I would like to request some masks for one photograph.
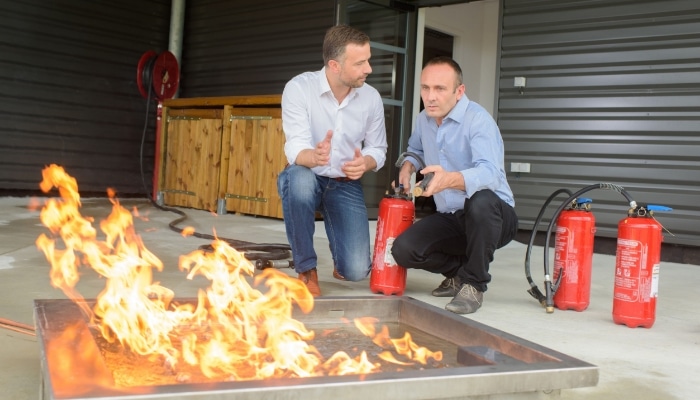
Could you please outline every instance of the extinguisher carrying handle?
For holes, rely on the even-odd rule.
[[[655,212],[670,212],[674,210],[670,207],[661,205],[643,204],[639,204],[638,206],[630,210],[630,213],[635,214],[642,216]]]
[[[592,203],[592,199],[588,198],[578,197],[573,199],[570,203],[566,205],[564,209],[569,210],[575,210],[590,211]]]

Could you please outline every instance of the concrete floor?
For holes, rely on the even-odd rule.
[[[614,324],[611,317],[612,303],[614,256],[595,254],[594,259],[591,306],[583,312],[557,310],[549,315],[526,291],[529,287],[524,275],[523,263],[526,249],[524,244],[513,242],[497,252],[491,267],[493,278],[481,309],[469,318],[598,366],[600,376],[598,386],[561,390],[562,399],[697,399],[700,386],[700,294],[699,287],[700,265],[662,263],[661,268],[656,323],[651,329],[633,328]],[[0,197],[0,317],[33,326],[33,299],[65,298],[64,294],[50,285],[48,264],[33,242],[45,229],[40,223],[38,210],[32,210],[30,204],[43,203],[44,199]],[[174,291],[177,297],[194,296],[198,287],[196,282],[187,281],[177,267],[177,258],[209,242],[198,238],[184,238],[167,227],[179,215],[152,207],[146,200],[127,199],[121,203],[128,208],[137,207],[148,221],[136,220],[136,227],[148,248],[163,261],[167,268],[155,278]],[[36,337],[0,328],[0,399],[40,399],[40,352]],[[220,237],[259,243],[286,243],[283,221],[230,214],[218,216],[205,211],[182,209],[190,218],[178,226],[193,226],[199,233],[210,234],[214,228]],[[320,262],[319,275],[324,295],[370,295],[368,280],[353,283],[336,281],[331,276],[331,260],[322,223],[318,222],[315,240]],[[449,299],[434,298],[428,293],[441,282],[441,277],[420,271],[409,271],[406,295],[442,308]],[[111,204],[105,199],[83,199],[82,214],[100,220],[110,212]],[[77,288],[87,298],[96,297],[105,281],[86,272]],[[533,278],[542,286],[540,275],[542,261],[541,247],[532,251]]]

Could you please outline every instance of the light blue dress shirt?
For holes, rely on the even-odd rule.
[[[439,165],[446,171],[459,171],[463,176],[466,190],[448,189],[433,195],[438,212],[454,212],[464,207],[464,199],[472,196],[475,192],[485,189],[490,189],[509,205],[515,206],[512,192],[507,181],[504,166],[504,145],[498,126],[489,113],[481,106],[463,95],[454,107],[443,120],[442,125],[438,126],[434,118],[428,117],[424,110],[418,115],[415,128],[408,142],[408,150],[422,157],[426,165]],[[410,156],[406,159],[419,169],[419,163]]]
[[[328,130],[333,130],[331,145],[330,164],[311,168],[318,175],[329,177],[344,177],[341,167],[344,163],[353,160],[355,148],[361,149],[362,154],[373,157],[377,165],[375,172],[385,164],[387,146],[384,110],[380,94],[377,90],[366,83],[359,88],[352,89],[340,105],[333,94],[326,77],[324,67],[321,71],[303,73],[295,77],[286,84],[282,97],[282,112],[283,128],[286,138],[284,150],[289,163],[294,164],[298,155],[302,150],[315,148],[316,144],[324,140]]]

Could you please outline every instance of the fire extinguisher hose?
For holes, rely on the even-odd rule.
[[[554,309],[553,297],[558,287],[558,282],[553,283],[548,260],[549,258],[550,237],[559,215],[566,206],[583,194],[596,189],[612,190],[622,194],[629,203],[630,208],[636,208],[637,204],[623,187],[610,183],[599,183],[587,186],[572,194],[563,202],[562,202],[553,215],[546,231],[544,249],[544,278],[545,294],[543,295],[539,289],[534,283],[530,275],[530,265],[529,265],[531,249],[538,226],[545,208],[556,196],[562,193],[571,193],[565,189],[560,189],[551,194],[543,206],[533,227],[530,241],[527,248],[525,264],[526,276],[531,287],[528,292],[544,306],[547,313],[552,313]],[[562,274],[558,274],[560,279]]]
[[[403,163],[407,157],[411,157],[416,160],[418,164],[417,171],[423,170],[426,166],[424,161],[418,154],[411,152],[403,152],[400,156],[395,164],[397,168],[397,176],[396,180],[398,183],[398,174]],[[426,174],[421,182],[414,188],[413,193],[414,197],[418,197],[422,195],[435,173],[431,172]]]
[[[559,195],[563,193],[571,197],[572,193],[570,190],[562,188],[557,190],[550,195],[542,206],[536,219],[533,226],[527,248],[525,259],[525,271],[526,277],[530,285],[530,289],[528,289],[528,293],[541,303],[543,307],[546,307],[546,296],[541,292],[532,278],[531,273],[530,263],[532,248],[536,237],[537,229],[540,224],[547,206]]]

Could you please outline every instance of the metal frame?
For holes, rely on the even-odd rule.
[[[41,347],[41,367],[44,399],[134,399],[154,398],[185,399],[268,399],[331,398],[339,400],[403,398],[407,400],[414,399],[488,398],[493,399],[542,398],[557,398],[561,389],[594,386],[598,383],[598,367],[485,325],[408,297],[384,296],[361,297],[329,297],[316,299],[312,313],[293,316],[308,326],[333,324],[341,326],[341,320],[372,315],[384,323],[397,322],[411,328],[425,332],[458,347],[465,366],[362,375],[283,379],[277,380],[191,384],[128,388],[90,387],[90,377],[86,383],[76,378],[76,386],[83,390],[78,393],[55,393],[52,383],[52,372],[63,366],[50,365],[47,356],[53,339],[61,335],[67,325],[86,320],[72,300],[35,300],[35,320],[37,324],[37,337]],[[90,372],[94,376],[111,376],[107,368]],[[91,346],[84,343],[74,353],[89,353]],[[76,361],[63,359],[61,364],[70,365]],[[82,336],[91,335],[85,323],[85,332]]]

